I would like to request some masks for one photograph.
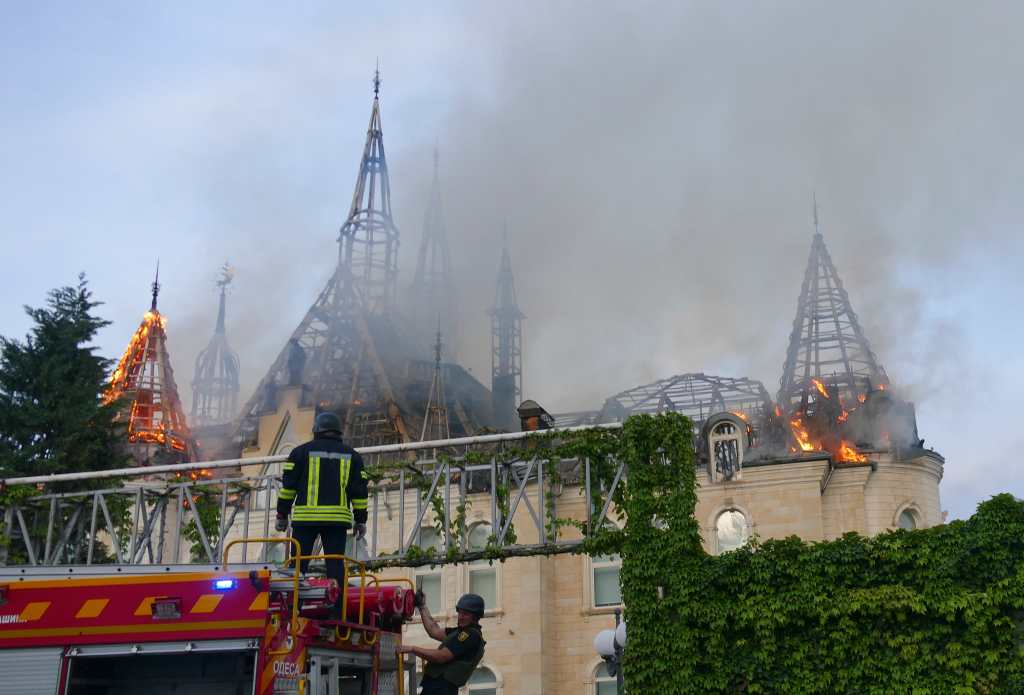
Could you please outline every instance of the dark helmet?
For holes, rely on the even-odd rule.
[[[334,412],[322,412],[316,416],[313,428],[313,434],[318,435],[330,432],[333,432],[340,436],[342,432],[342,426],[339,417]]]
[[[456,609],[473,613],[479,618],[483,616],[485,611],[485,604],[484,600],[480,595],[472,593],[466,593],[458,601],[456,605]]]

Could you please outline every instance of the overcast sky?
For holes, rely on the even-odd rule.
[[[507,224],[521,307],[528,317],[524,331],[525,394],[553,411],[598,408],[607,395],[689,370],[756,378],[776,392],[812,234],[811,197],[816,191],[825,240],[873,346],[900,394],[916,403],[921,437],[947,458],[941,505],[954,517],[969,516],[978,502],[1001,490],[1024,496],[1021,415],[1024,283],[1021,279],[1024,49],[1022,3],[859,2],[539,3],[325,3],[297,9],[290,3],[29,3],[7,8],[0,32],[0,184],[2,252],[0,335],[21,337],[29,327],[21,305],[41,305],[47,291],[86,273],[111,325],[99,337],[103,354],[118,357],[146,308],[157,257],[177,382],[187,405],[195,356],[211,335],[216,313],[215,270],[227,259],[238,269],[228,308],[228,338],[241,356],[244,401],[330,274],[337,231],[347,211],[369,115],[373,66],[381,61],[383,127],[401,246],[401,284],[410,282],[431,176],[431,149],[440,146],[444,204],[463,311],[458,358],[485,383],[489,380],[489,320],[502,226]]]

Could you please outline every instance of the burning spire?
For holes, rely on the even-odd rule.
[[[492,392],[495,422],[509,429],[516,429],[518,422],[516,408],[522,395],[521,323],[525,317],[518,307],[510,257],[508,249],[506,230],[503,234],[503,246],[494,307],[490,311],[492,322]]]
[[[430,199],[424,218],[423,231],[414,279],[410,289],[412,320],[421,335],[425,336],[429,330],[431,319],[438,316],[451,347],[455,342],[456,300],[451,274],[449,250],[442,209],[439,173],[439,154],[435,146],[434,155],[434,168]]]
[[[191,413],[192,424],[200,426],[220,424],[230,421],[236,415],[239,389],[239,360],[237,355],[230,347],[226,338],[225,321],[226,297],[227,289],[233,279],[234,271],[225,261],[217,281],[220,292],[218,314],[214,333],[208,345],[196,358],[194,377],[192,382],[193,398]]]
[[[443,375],[443,366],[441,361],[442,349],[440,318],[438,318],[438,325],[434,347],[434,365],[432,381],[421,433],[420,441],[447,439],[451,437]]]
[[[814,210],[815,231],[783,370],[778,402],[788,413],[807,412],[812,403],[826,401],[830,395],[835,405],[841,407],[855,405],[858,398],[875,389],[885,389],[888,384],[888,377],[872,351],[826,247],[819,227],[816,200]]]
[[[384,153],[379,108],[380,70],[374,76],[374,97],[369,126],[348,218],[340,230],[338,264],[329,280],[241,411],[240,437],[248,442],[256,435],[258,416],[276,411],[279,387],[301,387],[301,404],[322,409],[330,408],[342,415],[345,437],[355,446],[412,441],[389,372],[389,356],[393,359],[398,345],[393,308],[397,270],[398,231],[391,217],[390,185]],[[378,344],[390,350],[378,350]]]
[[[121,401],[120,417],[128,420],[128,440],[139,463],[149,463],[157,452],[163,451],[175,459],[185,461],[196,460],[195,444],[185,418],[174,379],[167,346],[166,319],[157,309],[159,286],[159,265],[152,287],[152,302],[139,327],[134,334],[111,377],[110,384],[104,396],[104,402]]]
[[[339,233],[339,265],[347,267],[368,309],[375,313],[389,313],[394,307],[397,276],[397,259],[399,240],[399,232],[393,221],[389,178],[383,142],[379,98],[381,78],[379,68],[374,75],[374,97],[366,139],[348,216]]]

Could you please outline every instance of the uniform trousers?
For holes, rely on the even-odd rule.
[[[312,554],[316,538],[320,537],[324,555],[344,555],[349,526],[337,524],[329,525],[292,525],[292,537],[298,541],[300,546],[300,555],[305,556]],[[338,559],[325,559],[327,578],[333,578],[338,582],[340,593],[336,608],[340,611],[341,604],[346,592],[344,585],[344,570],[343,561]],[[309,560],[302,560],[300,569],[303,574],[308,571]]]
[[[432,679],[427,679],[421,682],[421,686],[420,695],[458,695],[459,688],[442,678]]]

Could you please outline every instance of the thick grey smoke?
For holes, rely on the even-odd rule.
[[[1017,315],[1023,292],[1012,261],[1022,255],[1020,182],[1024,101],[1018,92],[1024,54],[1018,36],[1024,9],[1019,3],[540,3],[459,5],[457,12],[403,12],[369,26],[317,16],[286,49],[263,37],[201,89],[155,102],[145,113],[178,124],[181,109],[191,114],[192,141],[167,178],[189,183],[177,198],[203,210],[196,220],[168,211],[174,226],[190,228],[164,296],[179,386],[187,403],[193,358],[209,338],[215,315],[214,272],[226,257],[239,269],[229,307],[229,337],[242,358],[245,400],[332,270],[335,232],[346,214],[370,105],[369,72],[377,52],[384,64],[383,121],[402,247],[402,283],[410,282],[429,187],[432,145],[440,143],[445,211],[463,312],[458,355],[486,385],[489,380],[489,320],[501,234],[506,223],[525,326],[525,394],[554,411],[593,408],[619,390],[686,371],[759,378],[775,393],[813,230],[810,201],[816,192],[826,242],[874,348],[901,393],[918,403],[921,434],[950,458],[943,502],[957,515],[969,514],[976,501],[994,489],[1024,489],[1020,473],[1005,479],[996,461],[1011,444],[1004,435],[972,441],[960,431],[982,431],[1020,385],[1019,327],[990,328]]]

